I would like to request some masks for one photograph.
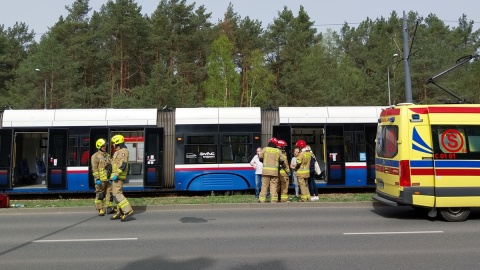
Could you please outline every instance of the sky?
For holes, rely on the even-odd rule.
[[[265,27],[274,20],[285,6],[297,16],[300,5],[302,5],[317,29],[317,32],[325,32],[329,29],[338,31],[343,23],[347,22],[351,26],[356,26],[367,18],[374,20],[381,17],[388,18],[392,11],[396,11],[399,16],[403,16],[403,12],[416,11],[421,17],[426,17],[430,14],[434,14],[448,25],[453,27],[458,25],[458,20],[463,14],[467,14],[467,19],[475,21],[475,29],[480,28],[480,1],[474,0],[443,1],[439,0],[402,0],[398,1],[384,0],[336,0],[330,1],[310,0],[205,0],[187,0],[187,4],[196,3],[194,10],[202,4],[208,12],[212,13],[211,22],[215,23],[222,18],[230,2],[233,4],[234,11],[242,18],[248,17],[261,21]],[[65,17],[68,13],[65,7],[73,4],[75,0],[0,0],[0,24],[6,29],[13,26],[17,22],[24,22],[32,30],[36,32],[36,41],[57,22],[60,16]],[[135,0],[137,4],[142,7],[142,14],[152,15],[160,0]],[[90,8],[98,11],[108,0],[90,0]]]

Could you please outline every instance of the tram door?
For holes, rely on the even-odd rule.
[[[325,133],[326,155],[327,159],[326,166],[326,176],[328,184],[345,184],[345,158],[344,139],[344,135],[343,126],[325,126]]]
[[[164,128],[146,128],[145,131],[144,152],[145,150],[144,165],[144,186],[149,187],[165,187],[165,178],[163,177],[164,165],[163,157],[164,151]]]
[[[287,145],[285,150],[286,150],[288,160],[289,159],[291,159],[293,154],[292,150],[293,148],[293,144],[291,137],[291,126],[287,125],[281,125],[283,126],[278,125],[274,125],[273,128],[273,137],[274,137],[280,140],[284,140],[285,141]]]
[[[0,132],[0,189],[12,189],[11,172],[12,143],[13,133],[13,129],[1,129]]]
[[[67,160],[68,144],[68,129],[49,129],[48,144],[48,155],[47,178],[47,187],[54,189],[66,189]]]
[[[88,165],[89,163],[88,180],[88,184],[90,188],[95,188],[95,185],[92,172],[90,159],[93,154],[99,150],[96,147],[96,141],[100,138],[102,138],[106,140],[107,149],[107,153],[110,153],[111,144],[110,142],[109,133],[109,129],[107,128],[91,128],[90,131],[89,153],[89,157],[88,155],[89,160]]]

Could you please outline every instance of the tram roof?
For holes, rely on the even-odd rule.
[[[144,126],[151,125],[156,126],[157,122],[157,109],[55,109],[53,110],[5,110],[3,116],[2,127],[56,127],[79,126]]]
[[[320,123],[324,124],[333,123],[377,123],[381,112],[384,107],[378,106],[332,106],[328,107],[280,107],[279,112],[280,124],[301,124]]]
[[[175,111],[175,124],[179,125],[186,124],[261,124],[261,108],[257,107],[223,107],[221,108],[177,108]]]

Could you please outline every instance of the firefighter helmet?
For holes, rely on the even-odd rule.
[[[96,141],[96,148],[99,149],[104,146],[106,146],[106,141],[104,140],[106,139],[100,138]]]
[[[303,140],[298,140],[296,144],[296,147],[298,147],[302,149],[306,147],[306,142]]]
[[[273,137],[268,141],[270,142],[277,146],[278,146],[278,139],[274,137]]]
[[[277,146],[281,148],[287,147],[285,146],[287,145],[286,142],[284,140],[278,140],[278,142]]]
[[[111,142],[116,145],[118,145],[124,143],[124,137],[121,135],[116,135],[111,138]]]

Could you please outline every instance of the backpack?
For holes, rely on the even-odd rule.
[[[310,164],[309,168],[310,174],[311,176],[315,175],[315,166],[316,160],[314,156],[312,155],[311,159],[310,160]]]
[[[321,174],[321,170],[319,165],[317,161],[316,162],[316,158],[312,155],[310,162],[309,171],[310,169],[310,174],[311,176],[315,175],[319,175]]]

